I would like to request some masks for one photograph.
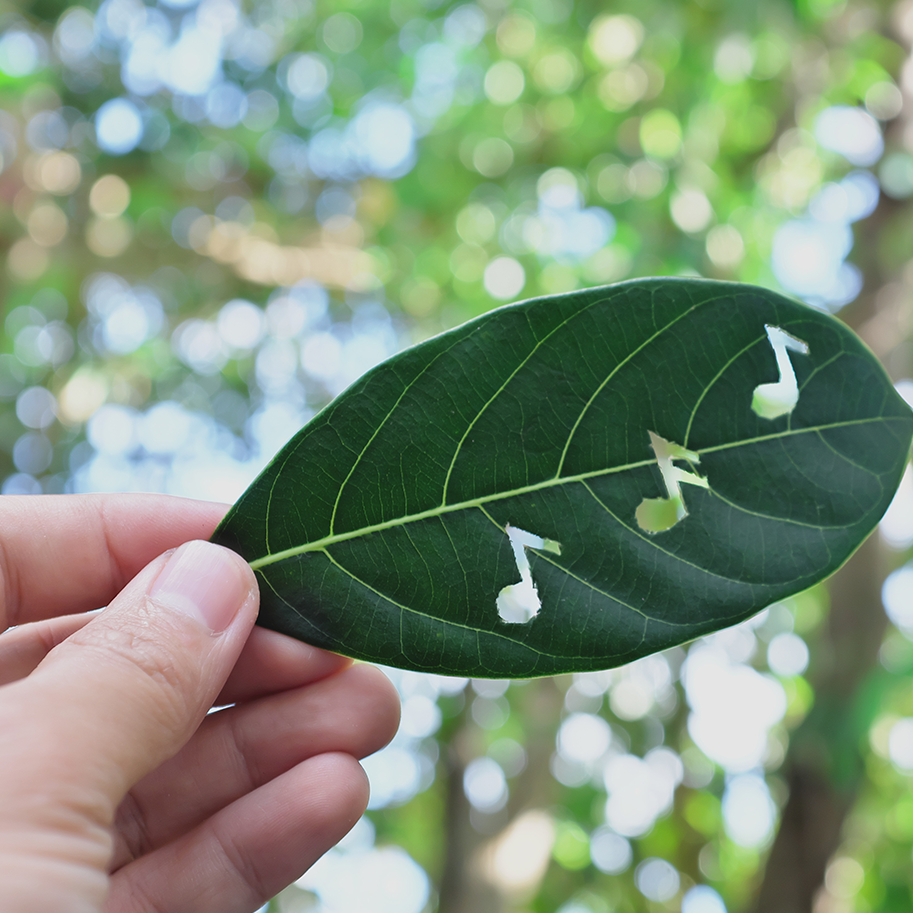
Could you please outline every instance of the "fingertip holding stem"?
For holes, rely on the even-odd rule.
[[[173,552],[150,589],[149,596],[156,603],[195,620],[216,634],[226,630],[249,599],[256,586],[252,573],[242,558],[228,549],[203,540],[196,540],[184,544]]]
[[[181,749],[194,734],[225,683],[254,625],[258,602],[257,578],[237,553],[204,541],[190,541],[154,560],[131,581],[102,612],[49,651],[28,677],[10,686],[25,696],[10,697],[17,730],[31,733],[30,740],[23,739],[24,771],[40,771],[45,781],[71,785],[105,801],[92,807],[93,821],[107,822],[129,789]],[[20,707],[31,708],[25,717]]]

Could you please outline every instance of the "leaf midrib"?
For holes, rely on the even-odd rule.
[[[570,476],[557,476],[529,485],[450,504],[443,503],[433,508],[341,533],[329,535],[317,540],[265,555],[250,562],[251,569],[256,570],[302,554],[324,550],[335,544],[390,529],[503,500],[566,484],[570,484],[656,464],[655,457],[618,466],[594,470]],[[706,447],[695,451],[700,455],[724,451],[776,439],[811,433],[817,434],[832,429],[889,421],[898,417],[883,417],[879,416],[781,431],[744,440]]]

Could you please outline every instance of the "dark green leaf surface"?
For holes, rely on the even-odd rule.
[[[260,623],[337,652],[410,669],[484,677],[526,677],[615,666],[745,619],[777,599],[805,588],[837,569],[878,522],[899,482],[913,431],[913,416],[869,351],[838,320],[760,288],[702,280],[652,279],[523,302],[499,310],[399,354],[350,387],[293,439],[235,505],[213,538],[245,555],[258,572],[262,597]],[[561,544],[525,549],[542,608],[527,624],[502,621],[496,603],[499,592],[520,579],[508,526]],[[783,379],[794,368],[798,397],[796,405],[758,407],[756,388]],[[678,493],[654,533],[641,528],[642,511]],[[793,338],[778,354],[770,326]],[[656,456],[666,453],[665,476]]]

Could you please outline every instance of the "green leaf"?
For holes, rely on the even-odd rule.
[[[688,279],[651,279],[528,301],[502,308],[408,350],[374,369],[335,400],[286,446],[228,514],[213,538],[241,552],[258,572],[262,597],[260,623],[330,650],[403,668],[482,677],[526,677],[615,666],[743,620],[772,602],[810,586],[836,570],[874,527],[898,485],[913,434],[913,416],[869,351],[846,327],[828,315],[752,286]],[[531,621],[504,621],[500,612],[525,617],[511,597],[536,586],[541,607]]]

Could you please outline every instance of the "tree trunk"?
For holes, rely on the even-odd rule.
[[[822,885],[828,861],[840,844],[842,824],[853,803],[865,773],[860,748],[859,718],[854,707],[869,674],[878,666],[878,654],[887,623],[879,597],[882,578],[878,534],[871,536],[834,578],[830,586],[831,610],[815,653],[816,663],[809,676],[815,693],[815,706],[793,736],[783,774],[790,791],[756,904],[755,913],[811,913],[816,895]]]
[[[549,771],[549,760],[554,749],[564,693],[553,677],[531,681],[522,689],[512,689],[510,693],[511,713],[517,713],[524,722],[527,763],[522,773],[510,780],[510,796],[506,807],[487,821],[481,830],[473,824],[473,812],[464,792],[463,778],[467,764],[483,752],[485,737],[471,717],[471,705],[474,695],[471,685],[466,688],[466,703],[448,745],[445,761],[446,795],[445,824],[446,834],[440,881],[438,913],[498,913],[513,906],[513,898],[506,896],[484,876],[480,862],[480,852],[527,810],[549,808],[554,799],[555,783]],[[483,823],[476,816],[476,824]]]

